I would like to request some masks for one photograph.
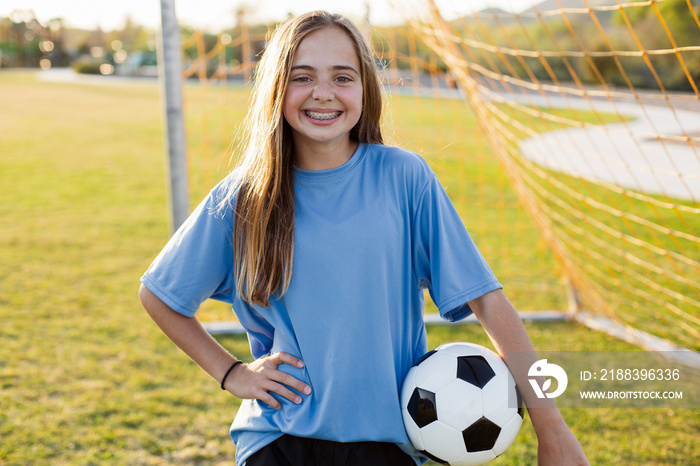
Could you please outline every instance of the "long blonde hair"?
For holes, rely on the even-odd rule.
[[[360,31],[346,17],[322,11],[314,11],[291,19],[280,25],[271,36],[261,59],[257,66],[250,107],[245,122],[243,140],[245,144],[228,197],[229,202],[237,195],[234,234],[234,276],[238,293],[246,302],[269,307],[270,298],[278,292],[277,298],[285,293],[291,283],[294,236],[294,192],[293,161],[294,149],[291,128],[285,120],[282,111],[290,70],[298,46],[308,34],[321,28],[335,26],[345,31],[353,43],[360,62],[363,91],[363,110],[360,119],[350,132],[350,138],[356,142],[383,144],[380,126],[382,103],[381,86],[372,50]]]

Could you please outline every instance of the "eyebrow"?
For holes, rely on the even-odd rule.
[[[352,71],[358,75],[360,74],[354,67],[347,65],[335,65],[330,68],[335,71]],[[291,68],[291,71],[302,70],[315,71],[315,68],[309,65],[296,65]]]

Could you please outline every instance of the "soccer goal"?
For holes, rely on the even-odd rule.
[[[688,0],[621,2],[614,0],[551,0],[513,10],[472,7],[479,2],[438,2],[427,0],[400,4],[401,12],[412,12],[401,26],[366,25],[386,87],[385,135],[389,141],[420,153],[430,163],[461,214],[465,225],[508,290],[508,295],[520,311],[542,311],[541,318],[571,318],[651,349],[700,349],[700,93],[700,57],[698,8]],[[252,72],[270,24],[249,24],[243,10],[227,31],[205,32],[182,28],[188,187],[192,205],[223,177],[236,155],[236,126],[245,114]],[[211,323],[212,332],[226,330],[226,325]],[[216,320],[222,317],[212,304],[210,315]]]
[[[604,1],[548,1],[517,12],[494,8],[462,14],[431,1],[422,2],[423,20],[409,19],[412,28],[446,64],[465,94],[483,130],[521,200],[556,257],[566,277],[572,282],[583,304],[573,317],[591,325],[621,329],[627,338],[644,347],[659,349],[658,337],[673,345],[698,350],[700,343],[699,261],[700,197],[700,101],[697,84],[700,79],[700,50],[697,39],[700,28],[696,5],[684,0],[634,2]]]

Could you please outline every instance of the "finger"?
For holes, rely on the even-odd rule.
[[[269,379],[292,388],[296,390],[301,393],[308,395],[311,393],[311,387],[302,381],[296,378],[291,375],[278,370],[270,375]]]
[[[255,398],[265,403],[275,410],[281,410],[281,404],[268,392],[262,389]]]
[[[302,398],[296,393],[281,384],[276,383],[272,382],[267,390],[269,394],[269,392],[273,392],[292,402],[296,404],[300,404],[302,402]]]
[[[310,386],[286,373],[279,371],[279,377],[271,376],[270,378],[291,387],[304,394],[309,395],[312,390]],[[304,368],[304,364],[302,360],[285,352],[279,352],[273,356],[275,364],[284,363],[300,368]]]
[[[285,363],[293,366],[299,368],[303,368],[304,364],[302,360],[296,357],[284,352],[279,352],[272,357],[279,363]]]

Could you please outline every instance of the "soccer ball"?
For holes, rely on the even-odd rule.
[[[434,461],[455,466],[483,464],[502,454],[513,441],[520,429],[523,419],[522,401],[512,375],[503,361],[496,353],[482,346],[469,343],[450,343],[439,347],[423,356],[409,371],[404,381],[401,394],[401,403],[404,423],[409,437],[415,448]]]

